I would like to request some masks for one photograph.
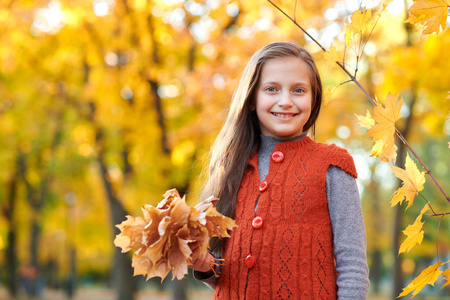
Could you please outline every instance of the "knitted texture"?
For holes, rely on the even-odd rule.
[[[297,142],[287,142],[276,145],[274,151],[281,151],[284,155],[284,160],[280,162],[271,161],[269,171],[266,179],[268,186],[265,191],[259,192],[258,157],[256,153],[252,156],[246,170],[238,193],[236,210],[234,218],[238,226],[232,231],[231,238],[226,241],[223,256],[225,263],[214,294],[214,299],[336,299],[336,273],[334,264],[332,231],[326,195],[326,171],[330,165],[335,165],[355,177],[357,176],[353,160],[346,150],[333,145],[317,143],[307,137]],[[257,215],[263,219],[263,227],[253,229],[252,222]],[[248,255],[252,256],[255,262],[253,267],[249,269],[245,262]],[[257,211],[253,210],[258,200]]]

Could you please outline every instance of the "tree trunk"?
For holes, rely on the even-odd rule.
[[[134,295],[137,289],[137,286],[133,277],[133,270],[131,266],[131,259],[129,255],[121,253],[119,248],[115,247],[114,263],[115,262],[113,278],[113,283],[117,291],[117,300],[134,300]],[[123,222],[127,213],[120,201],[114,194],[112,184],[107,179],[107,168],[103,157],[103,153],[99,153],[98,160],[100,166],[102,179],[110,206],[112,227],[114,228],[114,236],[121,232],[114,226]],[[99,132],[99,136],[101,137],[103,133]]]
[[[371,167],[372,178],[370,183],[368,186],[368,193],[370,193],[370,206],[373,218],[375,218],[373,227],[374,233],[373,239],[374,246],[371,257],[370,275],[371,285],[374,293],[377,294],[380,292],[380,283],[383,269],[382,250],[380,249],[380,245],[381,241],[379,236],[383,230],[381,225],[384,221],[382,218],[382,214],[380,206],[379,184],[374,180],[375,165]]]
[[[186,279],[180,280],[175,279],[172,283],[173,288],[172,289],[173,293],[172,294],[172,299],[175,300],[187,300],[187,281]]]
[[[67,281],[66,292],[69,299],[73,299],[75,293],[76,287],[76,281],[77,277],[76,268],[76,250],[72,245],[70,251],[70,267],[68,279]]]
[[[16,298],[18,292],[17,265],[17,251],[16,228],[14,220],[15,208],[15,202],[17,186],[17,177],[15,173],[10,182],[9,186],[8,201],[8,205],[6,209],[6,215],[9,229],[7,236],[8,245],[6,251],[7,277],[7,285],[9,293],[12,298]]]
[[[35,211],[33,211],[34,216],[33,217],[31,227],[31,243],[30,247],[31,261],[31,266],[35,269],[36,273],[34,277],[31,280],[31,296],[35,297],[39,296],[40,292],[40,287],[38,282],[42,276],[38,260],[38,246],[40,230],[40,227],[38,223],[37,218],[38,213]]]

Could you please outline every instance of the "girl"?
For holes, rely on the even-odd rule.
[[[210,172],[204,191],[204,197],[214,195],[218,197],[217,209],[224,215],[234,218],[238,226],[232,231],[229,239],[210,239],[210,251],[193,263],[194,277],[205,282],[215,290],[214,299],[366,299],[369,284],[366,257],[366,239],[360,201],[355,179],[357,175],[352,157],[343,149],[336,146],[317,143],[307,136],[308,130],[314,132],[322,101],[322,84],[316,65],[308,52],[296,44],[285,42],[279,42],[265,46],[253,55],[245,69],[233,98],[226,121],[211,150]],[[218,258],[225,259],[221,265],[214,264]]]

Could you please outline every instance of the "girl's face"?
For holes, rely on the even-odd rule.
[[[303,127],[306,123],[311,115],[312,95],[309,70],[307,65],[302,59],[294,57],[287,57],[283,58],[270,59],[263,65],[256,93],[256,113],[258,118],[261,131],[263,135],[281,138],[288,138],[298,135],[303,131]]]

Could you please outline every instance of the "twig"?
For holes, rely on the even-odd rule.
[[[430,202],[422,195],[423,194],[419,192],[419,194],[426,202],[428,206],[431,210],[433,214],[432,216],[436,216],[437,215],[435,211],[433,209]]]

